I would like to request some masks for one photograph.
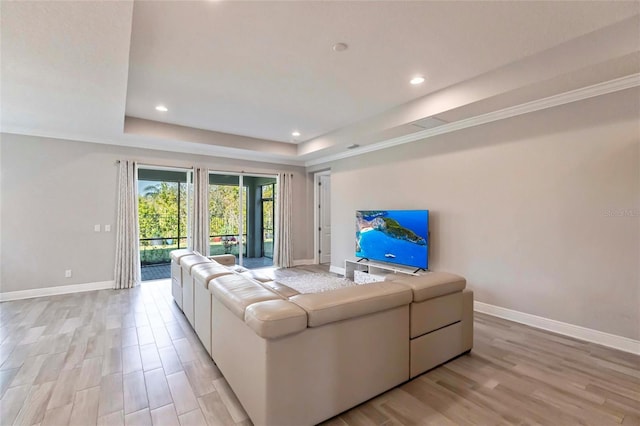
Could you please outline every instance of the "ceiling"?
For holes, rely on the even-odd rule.
[[[1,131],[205,154],[301,164],[320,161],[345,151],[348,144],[373,145],[398,137],[565,92],[640,74],[640,2],[308,2],[181,1],[55,2],[1,2]],[[417,74],[427,77],[422,85],[409,85],[409,79]],[[331,47],[341,41],[349,47],[337,53]],[[155,111],[158,104],[166,105],[168,112]],[[293,138],[293,129],[302,134]]]

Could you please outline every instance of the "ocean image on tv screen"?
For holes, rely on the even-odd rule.
[[[356,257],[387,262],[419,268],[428,269],[428,210],[364,210],[356,212]]]

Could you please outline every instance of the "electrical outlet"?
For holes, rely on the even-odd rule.
[[[111,225],[109,224],[105,224],[104,227],[104,232],[111,232]]]
[[[71,269],[67,269],[66,271],[65,269],[65,278],[71,278],[72,276],[72,271]]]
[[[100,232],[101,228],[101,225],[100,224],[96,224],[95,226],[94,224],[94,231],[96,232]]]

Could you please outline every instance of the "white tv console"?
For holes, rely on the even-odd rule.
[[[415,276],[419,276],[422,272],[417,272],[413,269],[396,265],[388,264],[366,260],[353,260],[347,259],[345,262],[345,278],[352,280],[358,284],[362,284],[371,282],[384,281],[390,278],[389,275],[394,274],[402,274]]]

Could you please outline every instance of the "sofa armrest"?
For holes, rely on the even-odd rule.
[[[184,256],[180,258],[180,263],[181,267],[189,273],[191,273],[192,268],[196,265],[206,263],[210,263],[210,260],[206,257],[200,255],[195,253],[193,254]]]
[[[209,286],[209,290],[215,298],[228,308],[233,313],[243,321],[245,316],[245,309],[252,304],[264,301],[271,300],[282,299],[280,296],[264,287],[259,283],[251,280],[239,274],[230,274],[221,276],[210,281]]]
[[[225,266],[231,266],[235,265],[236,259],[234,255],[229,254],[225,254],[223,255],[217,255],[209,256],[208,258],[217,262]]]
[[[465,278],[451,273],[443,272],[430,272],[415,276],[410,276],[399,278],[392,282],[409,287],[413,293],[413,301],[418,302],[456,292],[464,290],[466,286],[466,282]]]
[[[409,304],[412,300],[412,293],[410,289],[404,286],[397,285],[392,282],[378,282],[312,294],[303,294],[291,297],[289,300],[304,309],[307,313],[309,327],[317,327],[325,324],[378,312]]]
[[[245,323],[260,336],[267,339],[280,337],[299,332],[307,328],[307,314],[302,308],[286,300],[269,300],[252,304],[247,307],[245,311]]]
[[[195,253],[191,250],[187,249],[179,249],[175,250],[170,251],[170,258],[177,263],[179,263],[180,258],[187,255],[191,255]]]

